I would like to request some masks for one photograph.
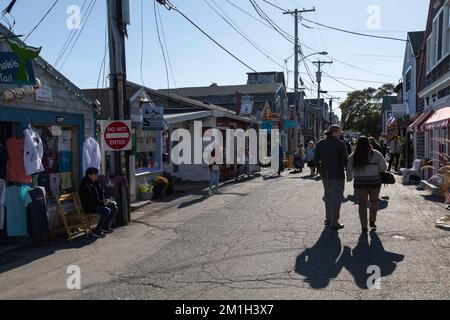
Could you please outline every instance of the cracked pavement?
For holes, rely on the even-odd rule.
[[[134,214],[134,222],[106,238],[92,242],[80,238],[72,244],[58,244],[30,249],[11,254],[5,261],[0,260],[0,299],[297,299],[450,299],[450,232],[434,228],[436,219],[446,214],[446,210],[438,204],[427,200],[426,192],[417,190],[414,186],[397,185],[382,189],[381,197],[388,197],[382,201],[378,221],[378,232],[366,236],[361,235],[356,204],[352,203],[353,187],[348,183],[345,193],[348,197],[342,208],[341,221],[346,227],[339,233],[323,228],[324,212],[322,184],[303,175],[290,175],[287,171],[282,178],[264,180],[257,178],[226,186],[216,196],[193,195],[183,198],[176,207],[161,210],[157,203]],[[82,290],[70,291],[66,288],[67,267],[73,264],[81,268]],[[379,266],[381,276],[380,289],[367,290],[368,266]]]

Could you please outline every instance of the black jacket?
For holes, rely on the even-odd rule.
[[[91,178],[85,176],[82,181],[79,189],[79,193],[83,209],[87,214],[94,213],[98,213],[98,205],[104,205],[105,197],[103,190],[98,182],[92,182]]]
[[[346,168],[348,160],[348,154],[346,146],[344,142],[330,136],[318,142],[316,147],[314,160],[316,165],[319,169],[320,175],[325,179],[345,179],[345,174],[344,169]]]

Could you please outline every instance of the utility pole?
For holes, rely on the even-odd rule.
[[[317,99],[317,105],[318,103],[319,110],[322,114],[323,116],[323,106],[321,103],[321,93],[327,93],[322,91],[321,91],[322,71],[322,65],[328,64],[332,64],[334,62],[332,61],[324,61],[318,60],[313,62],[314,64],[318,65],[318,70],[316,74],[316,80],[318,84],[318,89],[317,94],[318,92]],[[319,132],[317,132],[318,137],[320,137],[320,128],[321,128],[320,124],[321,120],[321,116],[317,119],[318,121],[317,127]]]
[[[126,86],[127,79],[126,74],[125,40],[127,20],[124,14],[124,9],[126,8],[128,0],[107,0],[108,16],[109,49],[110,71],[110,111],[109,113],[112,120],[125,120],[130,118],[129,112],[127,107]],[[122,152],[114,152],[113,161],[113,172],[116,177],[122,175]]]
[[[298,96],[299,88],[299,78],[300,80],[299,71],[299,56],[300,52],[299,37],[299,22],[302,13],[313,12],[315,11],[315,8],[311,9],[304,9],[300,10],[296,9],[292,11],[287,11],[282,14],[288,14],[294,16],[294,29],[295,33],[294,54],[294,102],[295,112],[299,115],[299,94]],[[298,144],[298,128],[294,134],[294,148],[296,148]]]
[[[330,124],[333,125],[333,120],[332,116],[333,110],[333,100],[340,100],[340,98],[338,97],[330,97],[329,100],[329,105],[330,115],[329,113]]]
[[[126,67],[125,38],[127,35],[127,26],[130,22],[129,13],[129,0],[107,0],[108,24],[109,48],[110,74],[110,101],[109,110],[110,118],[114,120],[128,120],[131,118],[129,105],[127,99],[126,88],[127,84]],[[113,175],[116,177],[126,176],[128,181],[130,181],[129,172],[129,158],[130,152],[117,151],[113,153]],[[120,194],[117,194],[120,205],[119,218],[122,224],[127,224],[129,217],[129,206],[130,198],[125,186],[122,182],[118,187]],[[121,162],[124,157],[124,163]]]

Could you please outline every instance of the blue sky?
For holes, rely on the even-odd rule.
[[[324,71],[335,77],[365,80],[373,83],[343,80],[345,84],[357,89],[380,85],[376,82],[397,82],[401,75],[405,43],[360,37],[326,29],[305,22],[300,28],[300,39],[304,45],[320,51],[327,50],[330,56],[364,69],[375,72],[384,76],[356,69],[336,61],[331,65],[325,65]],[[288,9],[316,7],[316,13],[306,13],[305,18],[341,28],[377,35],[405,38],[408,31],[419,31],[425,28],[428,5],[426,0],[405,0],[270,0],[275,4]],[[247,69],[217,47],[178,14],[159,7],[170,58],[177,87],[210,85],[214,81],[220,85],[245,83]],[[98,0],[75,47],[60,71],[81,88],[96,88],[105,46],[106,1]],[[212,0],[172,0],[177,7],[228,49],[258,71],[283,70],[254,48],[222,20],[206,5],[205,1],[213,4]],[[54,64],[70,32],[66,25],[69,15],[66,11],[70,5],[82,6],[85,0],[61,0],[42,24],[27,40],[28,45],[43,47],[42,56]],[[292,45],[278,34],[232,6],[225,0],[214,0],[252,40],[269,52],[274,59],[283,66],[283,60],[293,53]],[[157,37],[152,0],[144,0],[144,81],[146,85],[155,88],[167,88],[166,75],[161,51]],[[127,51],[128,78],[140,84],[141,28],[141,0],[131,0],[131,25],[128,30]],[[16,23],[13,30],[18,34],[28,34],[55,0],[18,0],[12,13]],[[293,33],[293,19],[260,0],[256,0],[272,19],[287,32]],[[322,87],[334,96],[345,98],[348,87],[324,76]],[[368,29],[367,22],[370,17],[366,10],[374,4],[380,9],[380,29]],[[256,16],[248,0],[229,0],[245,10]],[[293,75],[289,74],[289,86],[293,87]],[[10,0],[0,0],[3,9]],[[314,75],[315,67],[310,64],[309,69]],[[305,47],[303,51],[307,54],[313,52]],[[293,69],[292,58],[287,68]],[[308,75],[302,74],[303,78],[310,81]],[[300,71],[306,72],[303,64]],[[171,79],[171,87],[176,86]]]

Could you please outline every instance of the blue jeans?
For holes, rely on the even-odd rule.
[[[108,206],[99,206],[98,208],[98,212],[100,216],[99,222],[96,229],[98,231],[110,229],[114,220],[115,220],[116,214],[117,216],[118,208],[114,205],[110,205]]]
[[[209,187],[211,191],[212,189],[212,188],[215,184],[216,189],[220,188],[219,187],[220,173],[220,171],[215,171],[211,170],[210,172],[210,176]]]

